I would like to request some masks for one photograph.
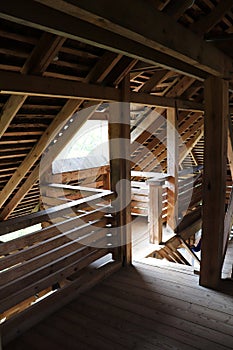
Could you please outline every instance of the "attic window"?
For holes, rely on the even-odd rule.
[[[108,122],[105,120],[88,120],[80,129],[73,138],[59,155],[54,161],[52,165],[53,173],[59,173],[78,170],[85,169],[93,168],[109,164],[108,134]]]

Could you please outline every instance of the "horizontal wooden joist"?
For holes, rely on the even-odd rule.
[[[232,74],[233,67],[231,58],[226,55],[215,47],[207,43],[201,38],[175,21],[175,20],[166,14],[151,8],[150,4],[142,0],[128,0],[126,7],[125,0],[121,0],[114,2],[108,2],[101,0],[97,2],[90,0],[69,1],[59,0],[36,0],[36,2],[45,5],[98,27],[106,29],[111,32],[139,43],[158,51],[174,57],[182,62],[186,62],[212,75],[229,78]],[[61,25],[63,26],[64,20]]]
[[[130,102],[136,103],[137,104],[141,104],[149,106],[164,107],[168,107],[177,108],[181,110],[203,111],[204,107],[202,103],[198,103],[198,102],[179,99],[175,98],[171,98],[162,96],[158,96],[140,92],[131,92],[130,95]]]
[[[207,77],[209,73],[202,69],[196,64],[188,63],[186,59],[180,60],[174,55],[168,55],[164,50],[160,51],[147,45],[147,39],[140,42],[119,34],[115,32],[111,32],[105,28],[105,23],[103,27],[99,27],[89,22],[77,18],[77,11],[73,12],[69,10],[72,5],[62,1],[54,2],[55,8],[50,8],[32,0],[24,0],[24,7],[20,6],[18,0],[10,0],[6,2],[0,2],[0,18],[6,19],[18,23],[22,24],[68,38],[80,41],[134,58],[138,59],[152,65],[159,65],[165,68],[172,69],[180,73],[184,73],[198,79],[203,80]],[[159,23],[155,20],[150,27],[154,29],[155,24],[158,25],[159,30],[152,30],[153,33],[162,31],[160,27],[161,19]],[[55,10],[64,3],[65,5],[66,13]],[[172,19],[165,15],[166,19],[165,23],[169,26]],[[200,57],[205,56],[201,46],[200,51]],[[188,47],[193,40],[187,40]],[[45,1],[44,3],[52,6],[49,1]],[[123,7],[118,9],[122,10],[126,6],[123,3]],[[158,16],[164,16],[164,14],[159,13]],[[155,10],[149,10],[154,14]],[[184,46],[184,39],[181,41]],[[171,34],[173,30],[169,28]],[[105,11],[106,6],[102,7]],[[138,26],[137,21],[134,23]],[[139,17],[143,18],[143,14]],[[177,32],[172,35],[177,35]],[[207,44],[203,41],[204,45]]]
[[[15,94],[19,95],[22,94],[26,94],[30,96],[42,96],[75,99],[86,99],[100,101],[104,100],[111,101],[121,101],[121,93],[119,89],[109,87],[105,87],[93,84],[79,82],[62,79],[29,75],[23,75],[12,72],[0,71],[0,93]],[[202,111],[204,108],[202,104],[191,101],[157,96],[139,92],[130,92],[130,102],[151,106],[164,107],[176,107],[183,110]]]

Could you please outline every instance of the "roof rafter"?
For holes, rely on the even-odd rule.
[[[42,136],[38,142],[21,164],[2,191],[1,195],[5,194],[6,198],[0,196],[0,206],[5,203],[10,194],[11,194],[22,179],[39,158],[50,142],[57,134],[83,102],[81,99],[69,99]],[[0,219],[4,220],[10,215],[38,179],[40,170],[41,174],[47,169],[47,166],[42,169],[40,169],[38,165],[32,172],[24,183],[21,188],[13,197],[3,210],[0,216]],[[59,154],[69,141],[80,128],[91,116],[95,111],[98,105],[95,105],[94,108],[88,109],[86,113],[82,114],[82,117],[76,119],[74,125],[66,130],[65,129],[66,135],[60,141],[55,144],[51,153],[55,157]],[[103,68],[100,69],[98,74],[96,67],[99,67],[102,61],[102,66],[105,66],[106,72],[109,73],[109,64],[113,68],[118,61],[115,53],[110,55],[104,54],[90,72],[89,77],[85,80],[89,81],[93,80],[101,82],[106,76]],[[47,162],[52,161],[51,156],[50,159],[46,158]]]
[[[41,74],[45,70],[52,60],[66,39],[62,37],[58,37],[52,34],[48,33],[44,33],[35,47],[30,56],[29,56],[21,70],[22,75],[23,74],[31,73],[36,74]],[[2,136],[27,98],[27,95],[21,96],[14,95],[9,98],[2,110],[0,116],[0,137]]]
[[[206,16],[202,16],[198,21],[194,22],[190,28],[192,30],[198,34],[201,35],[210,31],[221,19],[233,6],[233,4],[232,0],[223,0],[225,1],[220,1],[214,9]]]

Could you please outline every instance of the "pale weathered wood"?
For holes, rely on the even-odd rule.
[[[155,185],[152,180],[152,182],[149,182],[149,196],[148,217],[148,225],[149,237],[150,243],[154,244],[158,244],[162,242],[162,186],[160,185]]]
[[[221,276],[223,249],[225,206],[226,173],[227,165],[227,120],[229,111],[228,92],[228,83],[218,78],[209,77],[205,83],[205,139],[204,160],[203,195],[203,213],[202,244],[201,267],[200,281],[201,285],[213,288],[217,287],[220,281]]]
[[[49,143],[59,131],[61,127],[65,125],[70,116],[76,111],[79,106],[81,102],[80,100],[69,100],[66,104],[58,114],[42,136],[38,142],[29,153],[27,156],[17,169],[9,181],[1,192],[0,201],[0,206],[2,206],[10,195],[14,190],[27,173],[44,151]]]
[[[7,204],[2,211],[0,215],[0,220],[6,220],[10,215],[12,211],[16,208],[18,204],[26,195],[30,190],[35,182],[38,180],[39,176],[39,166],[37,166],[31,173],[28,177],[24,184],[23,184],[17,192],[13,197]]]
[[[7,129],[13,119],[25,101],[27,97],[22,95],[18,96],[17,95],[15,96],[11,96],[6,103],[2,110],[0,114],[0,139],[4,133]]]
[[[180,165],[183,161],[188,155],[203,136],[204,134],[204,125],[201,125],[200,130],[198,127],[198,131],[194,134],[196,135],[190,139],[186,144],[184,144],[180,151],[179,158],[179,163]],[[190,136],[185,134],[186,138],[190,138],[188,137]],[[190,132],[194,133],[196,130],[193,130]],[[195,129],[195,125],[194,124],[194,129]],[[202,121],[201,123],[203,123]]]
[[[179,141],[178,136],[177,117],[175,109],[168,109],[167,112],[167,173],[170,175],[170,179],[168,181],[168,200],[167,219],[167,223],[172,229],[176,228],[178,220],[178,173],[179,169],[178,166],[179,162],[178,145]]]

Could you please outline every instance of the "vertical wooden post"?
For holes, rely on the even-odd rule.
[[[179,162],[178,147],[178,138],[177,119],[176,112],[175,108],[168,108],[167,111],[167,172],[170,177],[168,181],[168,197],[167,220],[167,224],[170,228],[174,230],[176,228],[178,219],[178,166]]]
[[[123,81],[121,86],[122,96],[122,103],[110,103],[109,110],[109,125],[110,155],[110,168],[111,188],[117,195],[116,201],[118,209],[117,216],[117,227],[119,240],[118,259],[121,259],[123,265],[129,265],[132,259],[131,232],[131,189],[130,182],[131,178],[130,167],[130,107],[129,100],[130,84],[129,75],[127,75]]]
[[[149,233],[150,243],[155,244],[160,244],[162,241],[162,185],[163,185],[165,181],[161,182],[157,181],[153,181],[153,179],[147,181],[149,185],[149,204],[148,227]]]
[[[205,113],[204,126],[205,130],[204,135],[205,140],[204,153],[204,168],[203,191],[203,216],[202,239],[201,261],[200,284],[207,287],[216,288],[220,281],[221,277],[223,246],[225,207],[226,185],[227,153],[227,120],[229,104],[228,99],[228,83],[220,78],[210,77],[205,82],[204,86],[205,92]]]

